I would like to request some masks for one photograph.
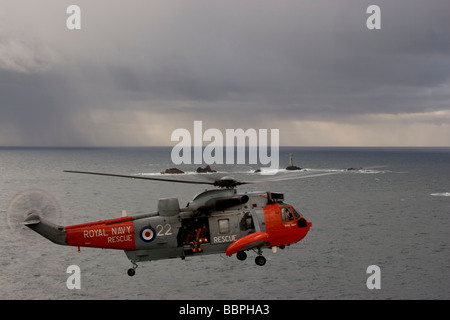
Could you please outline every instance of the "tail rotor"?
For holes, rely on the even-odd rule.
[[[9,230],[16,237],[23,240],[31,241],[37,237],[36,233],[26,226],[39,223],[41,218],[52,222],[58,225],[61,219],[61,210],[59,205],[55,198],[45,191],[38,189],[33,190],[27,190],[19,193],[13,197],[9,204],[6,217]]]

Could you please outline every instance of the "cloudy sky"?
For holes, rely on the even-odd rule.
[[[127,146],[176,145],[169,139],[174,129],[185,128],[193,132],[193,120],[203,120],[203,128],[234,129],[280,129],[280,145],[317,146],[450,146],[450,2],[446,0],[339,0],[226,0],[154,0],[109,1],[59,0],[34,1],[24,0],[0,0],[0,146]],[[81,30],[70,30],[66,27],[67,7],[76,3],[81,9]],[[381,8],[381,30],[369,30],[365,24],[370,15],[365,11],[373,3]]]

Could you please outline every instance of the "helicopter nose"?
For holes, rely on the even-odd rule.
[[[301,217],[301,218],[297,220],[297,224],[298,228],[296,232],[297,235],[299,240],[298,241],[304,238],[310,230],[311,225],[312,226],[311,222],[307,221],[304,217]]]

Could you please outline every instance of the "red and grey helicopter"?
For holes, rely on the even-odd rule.
[[[275,252],[303,239],[311,228],[311,222],[307,221],[293,206],[285,202],[284,194],[266,191],[256,192],[238,192],[236,186],[264,182],[313,177],[332,174],[333,172],[286,177],[272,177],[260,180],[241,182],[229,176],[212,181],[206,180],[189,180],[137,175],[127,175],[80,171],[65,171],[65,172],[125,178],[163,181],[175,183],[204,184],[215,186],[219,188],[200,192],[182,209],[177,198],[164,198],[159,200],[157,210],[152,213],[130,216],[123,212],[121,217],[98,221],[66,226],[57,225],[45,218],[45,214],[32,208],[26,212],[23,224],[54,243],[61,245],[123,250],[133,265],[127,272],[129,276],[134,276],[138,262],[172,258],[184,258],[192,256],[224,253],[228,256],[236,255],[239,260],[247,259],[247,250],[254,250],[257,254],[254,262],[261,267],[267,262],[262,253],[262,248],[269,248]]]

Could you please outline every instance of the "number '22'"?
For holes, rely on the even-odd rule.
[[[172,229],[171,225],[170,224],[167,224],[163,225],[158,225],[156,226],[157,236],[167,236],[172,235],[171,229]]]

